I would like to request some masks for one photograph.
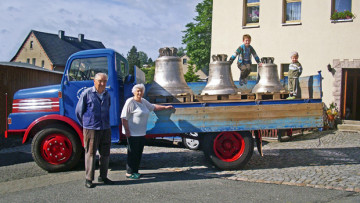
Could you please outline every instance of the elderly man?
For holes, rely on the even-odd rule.
[[[78,120],[83,128],[85,155],[85,165],[86,179],[85,186],[88,188],[93,188],[95,184],[91,183],[94,179],[96,153],[99,149],[100,159],[100,175],[98,178],[98,182],[106,184],[113,184],[113,181],[107,178],[111,141],[111,134],[109,118],[110,96],[107,90],[105,89],[108,77],[105,73],[96,73],[94,80],[94,86],[86,89],[81,95],[76,107],[75,112]]]

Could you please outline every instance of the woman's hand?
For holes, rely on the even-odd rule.
[[[128,139],[131,135],[129,130],[125,130],[125,135]]]
[[[173,109],[175,108],[171,105],[167,106],[165,106],[165,109]]]
[[[174,109],[175,108],[171,105],[166,106],[162,105],[155,104],[155,108],[154,111],[166,110],[170,109]]]

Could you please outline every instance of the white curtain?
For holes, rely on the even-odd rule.
[[[295,2],[293,3],[287,3],[287,11],[286,16],[287,14],[286,20],[288,21],[301,20],[301,2]]]

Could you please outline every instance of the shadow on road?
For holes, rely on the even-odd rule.
[[[264,157],[259,156],[258,154],[254,154],[249,163],[245,166],[244,170],[262,169],[283,168],[305,166],[315,166],[338,165],[343,165],[360,164],[360,159],[359,155],[360,149],[359,147],[353,147],[351,148],[332,148],[310,149],[274,149],[264,150]]]

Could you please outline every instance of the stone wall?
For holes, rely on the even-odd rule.
[[[335,80],[333,84],[334,90],[333,92],[334,100],[338,108],[339,109],[340,109],[342,92],[341,93],[342,77],[343,72],[342,69],[344,68],[349,69],[354,68],[359,69],[360,67],[360,59],[354,59],[353,61],[349,61],[348,59],[341,61],[339,59],[335,59],[334,61],[333,59],[333,66],[334,72],[333,70]]]

